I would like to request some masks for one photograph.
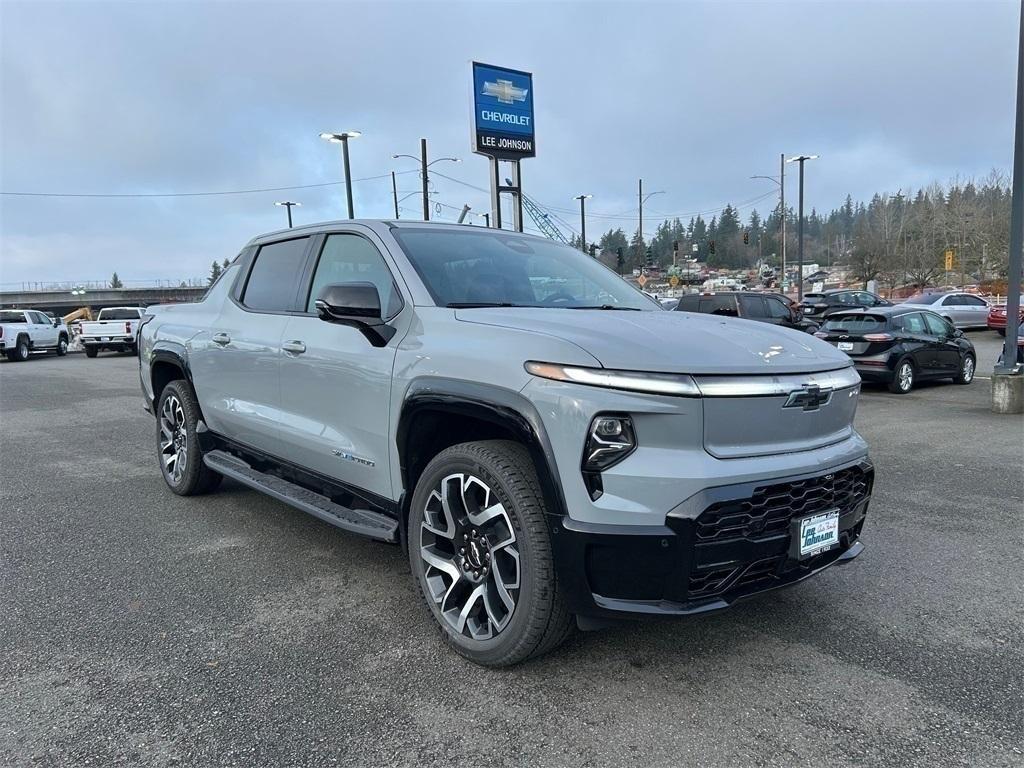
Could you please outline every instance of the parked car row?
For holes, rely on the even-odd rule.
[[[62,319],[52,317],[41,311],[30,309],[0,309],[0,353],[12,361],[25,361],[34,353],[52,352],[59,356],[67,354],[73,336]],[[81,323],[81,333],[79,338],[88,357],[96,357],[100,350],[109,349],[137,354],[137,339],[145,309],[137,307],[115,307],[100,310],[97,321],[88,321]]]

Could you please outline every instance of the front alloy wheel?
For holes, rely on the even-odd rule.
[[[479,664],[492,667],[507,666],[548,652],[566,639],[574,627],[557,579],[549,529],[549,516],[531,456],[523,445],[511,441],[493,440],[456,444],[438,453],[420,473],[410,505],[406,539],[411,571],[445,642],[458,653]]]
[[[507,626],[514,612],[520,584],[520,560],[515,533],[506,511],[489,486],[476,476],[459,472],[445,477],[427,499],[420,530],[420,555],[424,564],[427,595],[438,607],[441,616],[454,633],[476,640],[491,639]]]
[[[966,354],[963,358],[960,369],[957,375],[954,379],[955,383],[965,385],[970,384],[974,377],[976,368],[976,364],[974,356],[970,354]]]

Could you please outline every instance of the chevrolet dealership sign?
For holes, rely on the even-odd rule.
[[[535,144],[532,75],[524,72],[473,62],[474,143],[473,152],[508,160],[514,160],[535,156]]]

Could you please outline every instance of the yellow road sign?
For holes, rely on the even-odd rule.
[[[643,288],[648,280],[648,279],[645,275],[641,274],[637,279],[638,284]]]
[[[679,284],[679,280],[678,276],[672,275],[669,280],[670,286],[674,288]]]
[[[954,255],[954,251],[950,249],[945,251],[945,270],[948,271],[953,270],[955,261]]]

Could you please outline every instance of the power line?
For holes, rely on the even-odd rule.
[[[239,190],[234,190],[199,192],[145,193],[71,193],[47,192],[3,191],[0,195],[8,196],[74,198],[125,198],[129,199],[146,198],[169,198],[234,195],[307,189],[340,185],[346,183],[344,179],[338,181],[301,185]],[[353,179],[352,183],[388,178],[392,175],[388,174]],[[418,173],[417,169],[395,172],[399,174]]]

